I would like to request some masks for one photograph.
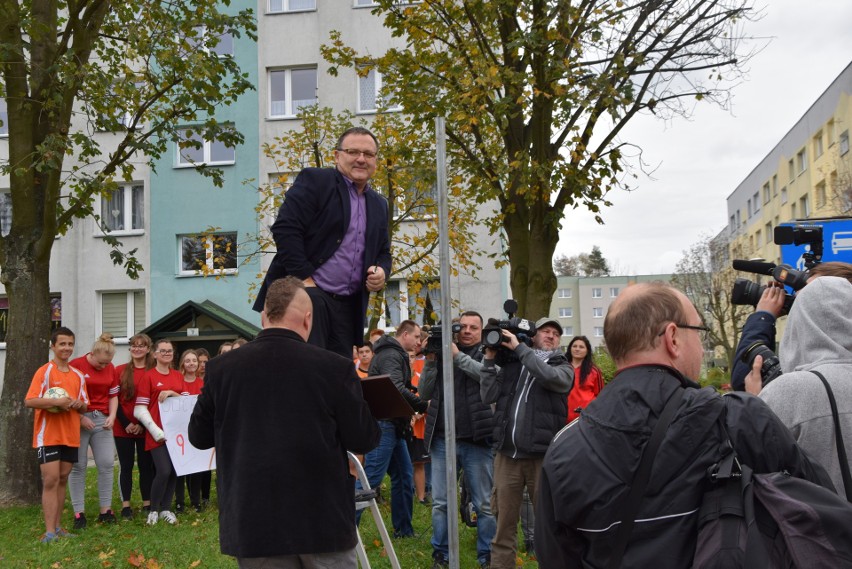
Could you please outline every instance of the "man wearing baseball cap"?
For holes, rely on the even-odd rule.
[[[503,330],[503,349],[513,352],[514,356],[500,368],[495,366],[496,349],[485,348],[485,357],[480,374],[480,389],[483,402],[496,404],[493,444],[495,451],[492,509],[497,519],[497,530],[492,544],[491,569],[513,569],[516,565],[517,529],[524,487],[528,489],[531,501],[535,502],[536,485],[545,453],[554,435],[564,426],[567,413],[567,395],[573,384],[573,366],[560,348],[561,324],[545,316],[536,322],[537,333],[532,337],[532,348],[520,342],[513,333]]]

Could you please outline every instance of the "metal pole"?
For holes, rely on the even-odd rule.
[[[452,355],[450,345],[452,340],[451,327],[450,263],[448,229],[448,199],[446,165],[446,152],[445,119],[438,116],[435,120],[436,140],[436,153],[439,237],[440,271],[442,318],[442,336],[443,340],[442,353],[443,396],[446,445],[446,460],[447,522],[450,569],[460,569],[457,486],[454,388]],[[438,477],[443,473],[432,473]]]

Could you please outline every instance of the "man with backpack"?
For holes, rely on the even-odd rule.
[[[705,329],[698,312],[685,295],[664,283],[642,283],[626,288],[610,307],[603,327],[607,346],[620,371],[585,412],[556,435],[545,457],[537,496],[535,548],[541,568],[610,567],[667,569],[692,567],[698,536],[698,515],[713,466],[720,461],[724,442],[729,438],[740,460],[758,473],[781,471],[831,487],[827,474],[802,452],[787,429],[760,399],[740,392],[721,397],[711,388],[700,389],[693,379],[699,376],[704,350],[702,340]],[[671,422],[666,430],[658,430],[659,446],[651,462],[646,485],[638,484],[636,475],[654,430],[670,399]],[[631,496],[632,488],[644,488],[639,495]],[[624,517],[634,504],[636,515]],[[618,529],[632,527],[631,532]]]

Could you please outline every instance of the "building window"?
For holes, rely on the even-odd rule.
[[[397,111],[401,109],[401,105],[390,102],[392,97],[385,88],[382,74],[373,69],[365,76],[358,76],[358,112],[364,113],[377,111],[380,107],[388,111]]]
[[[799,208],[802,218],[806,218],[810,217],[811,212],[810,211],[809,198],[806,194],[805,196],[801,197],[799,201]]]
[[[798,173],[802,173],[806,170],[807,166],[807,158],[806,149],[803,149],[798,152],[796,157]]]
[[[195,129],[184,129],[179,132],[179,141],[177,145],[177,167],[190,167],[204,164],[213,165],[227,165],[235,163],[235,149],[218,140],[214,141],[205,140],[200,132]]]
[[[8,115],[7,104],[5,98],[0,97],[0,137],[4,137],[8,136]]]
[[[200,47],[204,52],[216,54],[219,57],[231,57],[234,53],[234,39],[230,32],[226,31],[217,36],[208,33],[206,26],[195,26],[196,36],[187,39],[192,49],[197,49]]]
[[[12,203],[10,191],[6,190],[4,191],[0,191],[0,235],[4,236],[4,237],[8,235],[10,231],[12,220]]]
[[[795,168],[794,161],[795,160],[791,159],[788,162],[788,168],[789,180],[792,182],[795,178]]]
[[[797,219],[797,214],[796,203],[792,202],[790,208],[791,214],[790,218],[794,220]]]
[[[738,209],[736,212],[736,224],[738,230],[742,225],[741,218],[741,210]]]
[[[781,190],[781,204],[786,204],[787,202],[787,190],[784,186]]]
[[[128,184],[121,185],[106,196],[102,196],[100,204],[101,208],[100,215],[103,229],[109,233],[142,233],[144,229],[144,193],[142,184]]]
[[[562,288],[564,289],[558,289],[558,298],[572,298],[572,289],[568,289]]]
[[[572,318],[573,316],[573,308],[569,307],[560,307],[559,310],[559,317],[562,318]]]
[[[573,336],[573,326],[563,326],[563,334],[561,335],[569,337]]]
[[[117,341],[126,341],[135,334],[145,328],[145,291],[124,291],[120,292],[101,292],[101,333],[111,333]]]
[[[282,69],[269,71],[269,90],[270,96],[269,117],[274,118],[294,118],[302,107],[306,107],[317,103],[317,67],[305,68]]]
[[[825,180],[821,182],[816,185],[816,197],[817,207],[820,208],[825,206],[827,197],[826,192],[826,187]]]
[[[773,175],[772,179],[772,183],[773,197],[776,197],[778,194],[778,179],[777,175]]]
[[[306,11],[316,10],[316,0],[269,0],[269,12],[274,13]]]
[[[752,202],[750,198],[747,202],[747,211],[748,219],[752,218],[753,213],[752,206]]]
[[[594,336],[597,337],[603,337],[604,335],[604,331],[603,327],[594,327]]]
[[[736,219],[734,215],[730,215],[730,228],[732,234],[736,231]]]
[[[761,230],[757,230],[755,236],[755,243],[758,248],[762,246],[762,232]]]
[[[595,298],[602,298],[602,289],[600,288],[593,288],[592,291],[592,297]]]
[[[619,287],[611,287],[610,290],[610,297],[615,299],[618,295],[620,291]]]
[[[823,153],[823,132],[821,131],[814,136],[813,141],[814,157],[819,158]]]
[[[755,193],[752,200],[754,212],[756,214],[760,209],[759,193],[755,191]]]
[[[383,323],[380,319],[380,327],[397,327],[401,321],[409,319],[426,324],[436,324],[441,318],[441,309],[440,298],[441,292],[440,283],[438,279],[425,282],[403,280],[388,281],[384,296]]]
[[[179,274],[184,275],[219,274],[236,274],[238,265],[237,260],[237,232],[228,232],[202,236],[180,236],[179,240],[181,257]]]
[[[773,238],[773,227],[772,222],[769,222],[765,224],[765,232],[767,243],[768,244]]]
[[[603,316],[603,308],[601,307],[593,307],[592,311],[593,313],[593,317],[596,318],[602,318]]]
[[[763,187],[763,203],[766,204],[770,201],[771,195],[770,184],[767,182]]]
[[[839,154],[842,156],[849,152],[849,135],[848,130],[841,132],[839,139]]]

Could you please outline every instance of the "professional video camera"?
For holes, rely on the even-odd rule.
[[[780,245],[784,244],[807,245],[808,249],[803,255],[806,268],[810,269],[820,263],[823,251],[823,232],[821,226],[811,225],[798,225],[794,227],[780,226],[775,228],[774,237],[774,243]],[[737,260],[732,261],[735,270],[771,276],[775,281],[798,291],[807,284],[808,271],[799,271],[786,264],[779,265],[760,261]],[[731,296],[731,302],[736,305],[750,305],[756,307],[767,285],[761,285],[745,279],[737,278],[733,286]],[[795,299],[794,294],[787,293],[781,314],[787,314],[792,306]]]
[[[501,365],[515,357],[513,352],[502,346],[504,340],[503,331],[508,331],[515,335],[521,343],[532,346],[532,338],[537,332],[535,323],[526,319],[515,316],[519,306],[514,299],[507,299],[502,307],[509,317],[505,320],[489,319],[482,332],[482,343],[484,347],[498,350],[498,365]]]
[[[435,354],[440,357],[442,350],[443,343],[442,330],[442,324],[440,320],[434,326],[424,327],[423,328],[428,334],[427,343],[423,350],[424,354]],[[451,326],[451,332],[454,342],[456,336],[461,330],[461,323],[454,322]]]

